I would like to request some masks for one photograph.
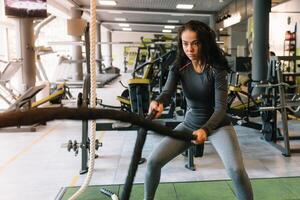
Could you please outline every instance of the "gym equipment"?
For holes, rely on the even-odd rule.
[[[143,84],[147,83],[151,87],[146,90],[150,93],[144,95],[149,96],[151,92],[151,99],[154,99],[162,90],[162,88],[166,81],[168,72],[168,68],[174,60],[176,55],[176,50],[174,49],[153,60],[148,61],[136,67],[136,68],[132,73],[133,78],[129,80],[129,87],[132,87],[132,85]],[[135,108],[131,109],[131,98],[136,99],[135,93],[131,94],[129,89],[125,89],[123,93],[119,96],[117,98],[121,104],[121,108],[128,111],[133,110],[137,111]],[[173,113],[175,109],[175,104],[170,104],[172,105],[169,110],[169,118],[173,117]],[[139,71],[143,71],[143,75],[139,75]],[[158,87],[158,91],[154,91],[157,89]]]
[[[138,66],[136,66],[132,74],[133,77],[139,76],[138,75],[141,71],[142,73],[142,77],[146,78],[151,79],[151,88],[158,87],[160,92],[162,91],[162,88],[166,81],[169,68],[170,65],[174,62],[176,55],[176,48],[171,49],[162,55],[156,54],[157,57],[152,59],[149,58],[149,61],[147,61]]]
[[[287,96],[285,92],[286,88],[295,88],[300,86],[298,85],[291,86],[288,84],[283,82],[283,78],[281,66],[281,62],[274,59],[270,61],[268,73],[268,83],[262,83],[254,85],[257,87],[266,88],[266,94],[262,95],[263,103],[258,109],[263,113],[261,114],[263,123],[262,130],[263,135],[264,133],[264,139],[281,151],[284,156],[291,156],[291,152],[299,152],[299,149],[290,149],[290,140],[300,139],[300,136],[290,136],[289,134],[287,114],[287,109],[294,111],[300,110],[300,98],[287,99],[288,95]],[[277,126],[277,110],[281,112],[282,127],[282,133]],[[283,139],[284,145],[280,145],[279,141]],[[296,107],[296,110],[292,109]]]
[[[12,78],[22,66],[22,61],[20,60],[12,60],[14,61],[7,62],[6,65],[2,71],[0,71],[0,92],[1,90],[0,97],[9,105],[11,105],[17,98],[20,94],[16,93],[10,84],[10,81]]]
[[[229,91],[227,99],[227,112],[231,118],[231,120],[234,124],[238,124],[247,127],[256,129],[261,131],[261,124],[255,123],[250,121],[250,117],[258,117],[260,114],[258,108],[260,104],[261,100],[251,95],[253,88],[253,81],[250,74],[248,74],[244,84],[238,82],[240,78],[240,73],[236,72],[230,72],[229,79],[229,86],[228,91]],[[247,92],[241,88],[246,84],[247,86]]]
[[[69,79],[71,78],[67,76],[68,68],[70,69],[70,67],[62,66],[62,64],[70,64],[74,63],[83,62],[87,63],[87,61],[86,59],[78,60],[72,60],[67,56],[63,55],[59,55],[59,61],[56,70],[55,75],[56,73],[56,79],[55,83],[60,84],[64,83],[67,84],[68,87],[77,88],[82,88],[83,86],[83,81],[75,81]],[[104,73],[102,74],[97,74],[96,77],[96,83],[98,88],[102,88],[103,87],[107,84],[119,77],[121,75],[118,73]],[[97,62],[101,64],[102,62],[101,60],[97,60]]]
[[[64,144],[60,147],[67,148],[68,152],[72,151],[71,150],[75,152],[75,156],[79,155],[78,154],[79,148],[84,148],[84,145],[86,145],[86,148],[88,149],[90,148],[90,144],[89,140],[87,144],[83,144],[78,142],[75,140],[74,141],[70,140],[69,140],[67,144]],[[95,150],[98,150],[100,146],[101,147],[102,147],[102,143],[97,139],[96,141],[95,139]]]
[[[153,39],[141,37],[141,42],[144,46],[139,46],[137,50],[136,58],[134,66],[134,71],[136,71],[137,67],[146,62],[148,59],[153,58],[157,58],[174,49],[174,44],[177,44],[175,43],[173,38],[167,38],[166,36],[158,34],[155,34]]]
[[[43,98],[37,101],[32,103],[31,107],[34,108],[43,104],[47,102],[49,102],[53,104],[61,104],[62,99],[68,98],[66,99],[71,99],[73,98],[69,90],[69,88],[66,84],[62,84],[56,85],[58,84],[52,84],[50,88],[50,95]]]
[[[187,160],[187,164],[185,164],[185,167],[190,170],[193,171],[197,170],[196,169],[194,163],[194,157],[202,157],[204,152],[204,144],[192,144],[192,146],[187,149],[182,155],[186,157],[187,157],[188,161]]]
[[[152,88],[153,88],[152,83],[152,77],[154,65],[158,65],[158,63],[164,62],[165,65],[171,58],[175,51],[173,50],[158,58],[153,61],[146,62],[139,66],[132,74],[133,78],[129,80],[128,88],[127,88],[122,92],[121,96],[117,96],[117,101],[118,99],[121,105],[120,109],[125,111],[139,113],[143,116],[147,113],[149,104],[151,99],[153,93]],[[127,130],[137,130],[137,127],[127,127],[129,126],[123,127],[115,126],[111,123],[102,123],[101,125],[97,126],[97,130],[113,130],[114,127],[118,129]],[[138,76],[136,72],[143,70],[144,74],[142,76]],[[101,103],[102,107],[112,108],[112,106],[106,105]],[[113,107],[116,108],[118,107]]]
[[[138,115],[143,116],[147,113],[149,107],[150,101],[150,83],[149,79],[142,79],[134,78],[129,80],[129,89],[130,99],[131,111],[138,114]]]
[[[83,86],[83,82],[85,81],[76,81],[70,80],[70,77],[68,77],[66,72],[68,67],[64,66],[60,66],[63,64],[82,63],[86,63],[86,66],[89,61],[89,57],[86,55],[84,59],[78,60],[73,60],[68,56],[63,55],[59,55],[59,61],[56,70],[55,75],[56,73],[56,83],[59,84],[65,83],[69,87],[78,88],[82,88]],[[109,67],[102,70],[102,60],[100,59],[95,59],[95,60],[100,68],[99,72],[100,71],[106,71],[107,73],[96,74],[96,84],[98,88],[101,88],[108,84],[119,77],[120,76],[119,69],[114,67]],[[83,42],[74,42],[70,41],[62,42],[51,42],[48,44],[55,45],[78,45],[80,46],[85,45],[85,48],[89,47],[89,41],[87,41],[86,36]],[[106,44],[104,41],[104,43],[100,42],[99,45]],[[85,29],[89,29],[89,24],[87,24],[87,28]],[[86,72],[88,75],[88,70]]]
[[[7,64],[4,69],[0,74],[0,87],[1,91],[4,91],[6,95],[4,96],[1,92],[0,97],[1,97],[10,105],[7,111],[15,109],[20,109],[25,106],[34,107],[36,107],[45,103],[49,101],[52,103],[60,103],[61,99],[64,97],[72,98],[72,96],[70,92],[69,93],[69,88],[64,84],[63,83],[54,88],[51,88],[51,90],[50,95],[38,101],[31,103],[34,96],[45,87],[45,85],[29,88],[23,95],[19,95],[15,94],[13,90],[6,86],[8,85],[10,80],[21,67],[21,60],[15,60],[17,61],[12,61]],[[8,100],[7,96],[11,96],[12,100]],[[45,74],[44,77],[46,77]]]
[[[43,88],[44,90],[45,85],[41,85],[39,86],[31,87],[12,104],[9,107],[6,111],[22,110],[26,109],[30,109],[32,106],[32,101],[36,94],[42,90]]]
[[[70,91],[70,88],[64,83],[60,84],[51,84],[50,87],[50,97],[51,95],[50,103],[55,104],[61,104],[63,98],[64,99],[72,99],[73,97]]]

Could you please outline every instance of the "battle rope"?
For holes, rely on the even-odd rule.
[[[27,125],[31,125],[45,122],[55,120],[69,119],[70,120],[86,120],[105,119],[109,119],[121,121],[130,123],[158,133],[158,134],[172,137],[179,140],[188,141],[194,140],[196,139],[195,135],[187,134],[186,132],[174,131],[170,128],[143,118],[139,117],[137,114],[128,112],[110,109],[84,108],[37,108],[26,111],[15,111],[0,113],[0,128]]]
[[[147,129],[143,128],[139,128],[134,149],[131,159],[131,162],[128,171],[126,180],[124,186],[123,191],[121,196],[121,200],[127,200],[130,198],[130,194],[132,189],[132,187],[134,180],[135,175],[138,168],[139,162],[141,158],[142,154],[143,147],[146,139],[147,133]],[[146,117],[146,119],[152,120],[156,114],[156,112],[152,112],[151,114]]]

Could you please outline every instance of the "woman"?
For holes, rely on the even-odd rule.
[[[198,144],[205,142],[205,140],[209,139],[221,158],[229,175],[233,182],[236,195],[238,200],[253,200],[252,187],[244,167],[240,149],[235,131],[226,114],[227,84],[227,71],[229,70],[227,62],[221,49],[217,46],[214,32],[204,23],[197,21],[189,21],[178,30],[178,56],[175,64],[169,73],[167,82],[162,92],[155,101],[150,102],[149,112],[157,111],[156,119],[163,112],[164,105],[168,105],[171,97],[176,90],[177,84],[180,80],[188,108],[184,121],[174,129],[192,133],[198,137],[193,143]],[[161,169],[164,165],[190,147],[191,143],[178,140],[169,137],[165,137],[153,152],[148,160],[145,182],[145,192],[144,196],[146,200],[153,200],[160,180]]]

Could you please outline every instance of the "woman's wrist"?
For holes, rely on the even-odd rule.
[[[201,129],[206,133],[207,136],[209,132],[209,131],[206,127],[202,127]]]

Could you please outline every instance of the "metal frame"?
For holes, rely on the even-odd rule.
[[[277,97],[277,89],[279,93],[280,103],[278,106],[276,100],[273,99],[272,106],[268,106],[260,107],[260,111],[273,111],[273,117],[272,119],[274,124],[273,125],[272,141],[268,141],[270,144],[280,150],[284,156],[291,156],[291,153],[296,152],[300,152],[300,149],[291,149],[290,144],[290,140],[296,140],[300,139],[300,136],[295,136],[293,137],[289,135],[287,113],[287,108],[288,106],[286,100],[285,88],[287,85],[283,81],[283,75],[281,69],[281,63],[276,60],[270,60],[270,72],[272,77],[276,77],[274,83],[264,84],[257,84],[256,87],[267,88],[271,88],[273,91],[273,96]],[[281,112],[282,125],[283,125],[282,132],[277,127],[277,111]],[[285,143],[282,145],[277,142],[281,140]]]

